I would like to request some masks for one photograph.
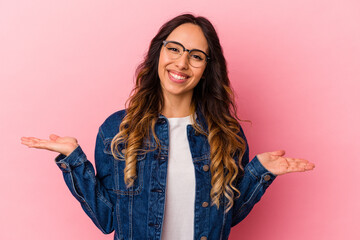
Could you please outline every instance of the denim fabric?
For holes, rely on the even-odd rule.
[[[96,141],[95,156],[96,176],[93,166],[79,146],[67,157],[61,154],[55,158],[55,162],[63,172],[63,176],[68,187],[73,195],[80,203],[86,213],[103,233],[110,233],[115,230],[114,240],[132,239],[149,240],[161,239],[164,213],[169,139],[169,124],[165,116],[159,115],[155,130],[161,144],[161,151],[151,151],[137,156],[137,177],[133,186],[128,189],[125,184],[123,171],[125,166],[123,153],[124,145],[119,146],[119,161],[113,158],[110,147],[111,141],[118,132],[119,125],[126,113],[122,110],[113,114],[100,126]],[[236,185],[242,194],[235,200],[233,208],[225,214],[226,197],[223,197],[219,209],[215,205],[211,206],[210,192],[211,188],[210,157],[210,147],[206,136],[197,133],[192,126],[187,125],[187,134],[194,167],[196,183],[194,219],[194,240],[211,240],[228,239],[230,228],[236,225],[248,215],[254,204],[258,202],[276,176],[265,169],[256,157],[249,163],[249,149],[246,150],[242,163],[245,168],[244,176],[238,178]],[[207,125],[201,112],[197,110],[196,120],[205,131],[207,131]],[[152,148],[156,145],[152,135],[151,139],[144,143],[144,149]]]

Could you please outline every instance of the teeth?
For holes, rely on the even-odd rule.
[[[186,78],[186,77],[181,76],[173,74],[174,73],[169,72],[171,76],[172,76],[177,79],[182,80]]]

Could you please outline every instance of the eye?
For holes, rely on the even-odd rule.
[[[204,58],[200,55],[196,54],[192,54],[191,56],[194,60],[198,61],[202,61]]]
[[[180,52],[178,48],[174,47],[168,47],[167,49],[172,52],[176,52],[176,53]]]

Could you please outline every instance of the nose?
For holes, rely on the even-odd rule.
[[[190,54],[186,51],[184,51],[184,53],[176,60],[175,65],[180,69],[187,69],[189,65],[189,61],[188,54]]]

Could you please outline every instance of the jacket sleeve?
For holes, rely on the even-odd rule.
[[[74,197],[79,201],[83,209],[99,229],[104,233],[111,233],[114,229],[113,223],[114,205],[114,196],[113,196],[111,183],[113,180],[111,169],[111,159],[104,152],[104,147],[103,134],[100,127],[96,140],[95,155],[95,159],[97,171],[97,175],[95,175],[94,167],[93,166],[79,146],[68,156],[61,154],[56,157],[55,161],[61,170],[66,184]]]
[[[246,142],[247,147],[242,160],[242,163],[244,167],[244,175],[238,180],[237,184],[237,188],[240,192],[239,198],[235,199],[234,202],[232,217],[232,221],[231,228],[237,224],[245,218],[250,212],[254,206],[261,198],[264,194],[266,190],[275,179],[276,175],[273,174],[269,171],[260,163],[259,159],[255,156],[249,164],[249,149],[246,138],[242,129],[241,130],[242,136]]]

